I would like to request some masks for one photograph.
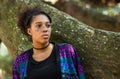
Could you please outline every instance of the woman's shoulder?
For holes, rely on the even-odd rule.
[[[62,42],[64,43],[57,43],[57,45],[62,46],[68,46],[72,44],[68,43]]]
[[[30,51],[31,53],[32,49],[29,49],[25,51],[16,57],[22,57],[28,55]]]
[[[23,61],[28,59],[29,55],[29,52],[33,49],[29,49],[25,51],[16,57],[15,62],[23,62]]]
[[[66,48],[70,47],[68,48],[73,47],[72,44],[68,43],[67,43],[58,43],[56,44],[60,47],[68,47]]]

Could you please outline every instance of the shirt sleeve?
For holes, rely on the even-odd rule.
[[[20,76],[18,72],[18,64],[17,59],[16,59],[13,64],[12,71],[12,78],[15,79],[20,79]]]
[[[71,49],[72,55],[76,69],[76,71],[78,75],[79,79],[86,79],[85,76],[84,70],[83,67],[80,56],[78,54],[73,46],[71,44]]]

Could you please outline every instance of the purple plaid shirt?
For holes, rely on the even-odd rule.
[[[82,66],[80,58],[74,49],[72,45],[65,43],[59,43],[61,44],[57,44],[58,49],[57,56],[56,54],[58,62],[60,66],[62,79],[85,79],[85,75],[83,70],[83,66]],[[31,49],[27,51],[18,56],[14,62],[13,67],[13,79],[25,79],[25,78],[27,75],[27,68],[29,56],[29,52],[31,51]]]

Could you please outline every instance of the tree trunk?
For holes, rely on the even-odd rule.
[[[37,5],[41,7],[47,12],[49,13],[53,20],[52,28],[53,26],[53,28],[51,40],[57,42],[67,42],[73,44],[74,46],[77,50],[82,60],[84,66],[87,79],[120,79],[120,56],[120,33],[102,30],[95,29],[82,23],[81,22],[66,14],[46,4],[41,2],[38,0],[30,0],[26,1],[16,0],[16,2],[8,2],[11,0],[4,0],[0,2],[0,11],[1,9],[0,16],[0,37],[4,43],[5,43],[9,50],[11,54],[15,57],[17,51],[17,54],[20,54],[22,50],[23,51],[30,48],[31,47],[31,43],[27,41],[27,38],[21,34],[19,30],[16,26],[17,16],[16,18],[17,13],[18,13],[26,7],[24,6],[28,6],[33,7]]]
[[[0,38],[0,45],[2,41]]]

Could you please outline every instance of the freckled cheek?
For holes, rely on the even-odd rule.
[[[35,40],[39,40],[43,38],[39,35],[33,35],[32,39]]]
[[[53,30],[49,29],[49,33],[51,36],[51,31]]]
[[[35,35],[32,35],[33,40],[34,40],[38,38],[38,36],[34,34]]]
[[[34,32],[32,36],[34,40],[35,39],[42,37],[41,36],[39,32]]]

